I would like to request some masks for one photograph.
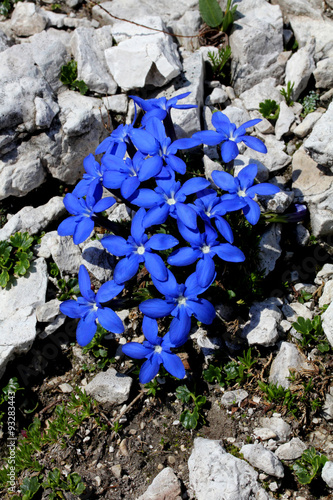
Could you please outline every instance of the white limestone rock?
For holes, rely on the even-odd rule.
[[[246,460],[253,466],[261,470],[267,474],[280,478],[284,477],[284,469],[282,464],[275,454],[269,450],[265,448],[262,444],[248,444],[243,446],[240,451],[243,455]]]
[[[113,274],[113,270],[116,264],[115,257],[109,254],[105,249],[102,244],[99,240],[92,240],[85,244],[82,251],[82,257],[83,263],[88,270],[94,275],[96,279],[102,283],[112,279]]]
[[[268,299],[260,303],[255,303],[251,306],[249,316],[250,314],[250,321],[245,326],[242,333],[242,337],[246,338],[249,344],[250,345],[257,344],[267,346],[274,345],[279,336],[278,325],[282,318],[282,312],[277,308],[278,299]]]
[[[112,35],[110,26],[105,26],[96,30],[92,28],[77,28],[72,36],[71,45],[74,58],[77,62],[78,80],[83,80],[87,85],[90,90],[104,95],[109,94],[115,94],[117,90],[117,85],[109,71],[105,59],[104,51],[112,46]]]
[[[11,287],[0,290],[0,313],[1,331],[0,354],[0,378],[3,374],[7,363],[17,354],[21,354],[27,352],[31,347],[36,336],[36,307],[43,304],[45,300],[48,279],[46,262],[43,258],[39,258],[31,264],[30,268],[26,275],[15,279]]]
[[[255,437],[260,439],[260,441],[266,441],[277,438],[277,436],[275,432],[271,429],[266,427],[262,427],[260,428],[255,428],[253,431],[253,433]]]
[[[310,135],[304,143],[305,150],[308,150],[312,158],[320,164],[330,167],[333,172],[333,144],[330,139],[333,133],[333,101],[329,106],[327,110],[317,122],[314,127]]]
[[[279,104],[284,99],[276,86],[276,81],[274,77],[269,77],[264,79],[257,84],[245,91],[240,94],[240,98],[244,102],[244,106],[248,111],[259,110],[259,104],[267,99],[274,100]],[[262,118],[262,114],[258,117]]]
[[[333,56],[321,60],[317,62],[316,68],[313,72],[316,82],[316,87],[322,89],[320,88],[328,89],[332,88],[333,84]]]
[[[213,89],[212,93],[208,96],[207,97],[205,101],[205,105],[209,106],[210,105],[215,106],[213,105],[220,104],[224,104],[229,98],[227,92],[222,88],[218,88],[218,87]]]
[[[188,462],[190,486],[194,491],[196,500],[268,500],[272,498],[262,489],[257,481],[258,477],[258,473],[246,462],[235,457],[227,453],[223,447],[221,441],[205,439],[200,437],[194,439],[194,447]]]
[[[276,139],[279,140],[285,135],[289,133],[291,125],[295,122],[295,116],[291,108],[283,101],[280,104],[280,110],[278,118],[275,125],[275,131]]]
[[[318,110],[308,114],[299,125],[296,126],[293,131],[294,135],[300,138],[302,138],[306,136],[313,128],[315,124],[321,117],[323,113],[323,112]]]
[[[285,15],[294,15],[298,16],[305,15],[309,15],[316,19],[320,19],[321,17],[320,13],[318,9],[321,5],[321,0],[293,0],[293,2],[289,2],[288,0],[272,0],[272,4],[276,4],[280,5],[281,9]]]
[[[202,23],[202,19],[199,10],[187,10],[181,18],[170,22],[167,26],[171,28],[172,32],[178,35],[184,35],[175,37],[180,45],[184,47],[186,50],[193,51],[199,49],[200,45],[199,40],[197,36],[195,36],[199,31]],[[163,12],[161,16],[163,19]]]
[[[259,264],[258,269],[264,271],[264,276],[267,276],[270,272],[274,270],[277,261],[281,255],[282,250],[280,245],[281,239],[282,229],[281,224],[274,223],[270,225],[268,229],[264,233],[259,243],[259,256],[260,260]]]
[[[333,180],[331,176],[327,176],[320,170],[318,165],[305,151],[302,147],[293,155],[292,164],[292,185],[295,195],[295,199],[298,201],[304,201],[309,202],[312,200],[317,203],[323,200],[330,191],[333,186]]]
[[[106,109],[115,113],[123,114],[127,115],[126,114],[128,110],[128,98],[126,94],[116,94],[118,95],[114,95],[102,98],[103,102],[104,105]]]
[[[267,154],[260,153],[249,148],[246,148],[243,154],[248,157],[249,157],[251,164],[253,160],[258,160],[264,163],[264,164],[270,172],[276,172],[288,166],[291,162],[291,157],[285,153],[286,147],[284,141],[278,141],[275,136],[276,135],[267,134],[262,137],[260,137],[266,145],[268,152]]]
[[[299,49],[298,50],[306,45],[312,37],[315,39],[315,49],[314,58],[316,62],[325,58],[333,56],[333,21],[327,17],[317,16],[316,17],[303,15],[297,16],[291,15],[289,18],[292,30],[299,45]]]
[[[248,165],[249,163],[253,163],[257,165],[257,174],[255,178],[256,181],[260,183],[262,182],[266,182],[268,180],[269,176],[269,172],[265,165],[258,160],[254,160],[244,155],[239,154],[235,160],[234,161],[234,176],[238,175],[241,169]],[[274,199],[273,197],[272,200]]]
[[[292,94],[294,100],[296,100],[306,87],[309,80],[315,68],[314,53],[316,47],[313,38],[310,43],[303,47],[298,49],[291,57],[286,64],[285,86],[289,82],[294,83]]]
[[[61,302],[57,299],[53,299],[45,303],[38,306],[37,305],[36,311],[36,315],[37,321],[45,323],[49,323],[51,322],[59,315],[60,311],[59,307]]]
[[[53,231],[45,243],[48,247],[54,261],[59,269],[61,275],[66,274],[77,274],[82,263],[81,250],[80,252],[79,246],[74,244],[72,236],[59,236],[56,231]]]
[[[181,492],[180,483],[172,468],[166,467],[155,477],[153,481],[144,494],[140,496],[137,500],[157,500],[161,499],[174,500],[182,500]]]
[[[232,406],[239,405],[242,401],[248,397],[248,393],[245,390],[241,389],[236,389],[238,390],[230,391],[226,391],[223,395],[221,399],[222,404],[227,407]]]
[[[270,211],[281,214],[285,212],[294,200],[294,192],[292,191],[280,191],[277,193],[268,201],[267,206],[267,210]]]
[[[264,427],[268,428],[274,431],[277,436],[278,442],[285,443],[290,438],[291,434],[291,426],[287,423],[280,417],[264,417],[260,419],[260,424]]]
[[[292,303],[283,305],[282,307],[282,311],[286,319],[291,323],[297,321],[297,318],[301,316],[305,318],[305,319],[309,319],[312,320],[312,312],[303,304],[299,302],[294,302]]]
[[[132,37],[119,42],[117,46],[106,49],[104,53],[109,70],[117,84],[125,91],[137,88],[143,88],[148,85],[152,85],[156,87],[160,87],[166,84],[178,75],[182,68],[176,46],[171,37],[163,33],[151,31],[137,26],[129,27],[128,23],[117,23],[112,30],[113,36],[122,31],[127,35],[130,31],[133,35]],[[146,25],[149,25],[165,31],[166,27],[159,17],[152,17],[137,18],[136,22]]]
[[[333,280],[330,280],[325,283],[322,293],[322,294],[319,299],[319,304],[318,302],[319,307],[322,307],[327,304],[329,305],[333,300]]]
[[[15,8],[11,17],[11,28],[17,36],[22,36],[24,37],[36,34],[42,32],[46,28],[47,22],[47,18],[43,10],[38,7],[32,2],[20,2],[15,5]]]
[[[290,376],[290,370],[294,370],[297,372],[304,370],[315,372],[315,367],[310,363],[308,361],[304,354],[299,351],[295,345],[287,342],[282,342],[278,353],[271,366],[269,378],[269,382],[287,389],[291,383],[288,379]]]
[[[322,316],[322,326],[327,339],[333,348],[333,302],[332,302]]]
[[[240,93],[252,87],[267,77],[273,77],[280,81],[284,71],[284,64],[280,64],[278,59],[283,50],[283,23],[282,14],[279,6],[273,6],[262,0],[249,0],[238,4],[237,10],[241,15],[234,22],[229,40],[233,57],[232,58],[232,77],[236,93]]]
[[[99,402],[102,403],[111,403],[119,405],[126,402],[129,396],[132,383],[132,378],[126,375],[118,373],[114,368],[110,368],[105,372],[100,372],[93,378],[85,388],[86,392]]]
[[[298,438],[293,438],[288,442],[279,446],[275,452],[276,456],[281,460],[295,460],[300,457],[307,448],[306,444]]]
[[[333,488],[333,462],[331,461],[327,461],[324,466],[322,470],[321,475],[322,478],[329,487],[329,488]]]
[[[66,210],[63,203],[63,198],[58,196],[50,199],[49,202],[44,205],[34,208],[30,206],[26,206],[14,215],[10,219],[0,231],[0,241],[9,239],[9,236],[19,231],[23,232],[28,231],[30,235],[36,234],[45,229],[49,223],[53,222],[66,213]]]
[[[64,27],[64,19],[67,17],[66,14],[57,13],[52,11],[46,10],[43,11],[47,19],[47,23],[48,27],[52,27],[60,29]]]

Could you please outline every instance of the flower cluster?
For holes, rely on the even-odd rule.
[[[71,216],[63,221],[57,230],[60,235],[73,235],[74,243],[79,244],[88,239],[96,223],[113,231],[101,239],[102,246],[111,254],[119,258],[112,280],[103,284],[95,295],[91,288],[88,272],[82,265],[79,272],[79,284],[82,297],[63,302],[60,307],[62,312],[72,318],[80,318],[77,329],[77,340],[80,345],[87,345],[95,334],[98,323],[107,330],[117,334],[123,333],[124,327],[120,319],[110,306],[111,300],[122,292],[128,281],[136,275],[142,263],[150,274],[153,285],[163,297],[145,300],[138,306],[143,315],[142,329],[146,339],[142,344],[131,342],[123,346],[123,353],[137,359],[147,358],[140,371],[140,383],[147,383],[158,373],[161,363],[174,377],[185,377],[185,369],[179,357],[170,351],[181,346],[187,341],[193,315],[200,323],[211,324],[216,316],[214,306],[201,296],[216,279],[215,258],[230,262],[241,262],[245,260],[243,252],[233,244],[234,239],[232,229],[224,216],[229,212],[240,210],[251,224],[257,224],[261,210],[254,198],[258,195],[272,195],[280,189],[270,183],[254,184],[258,169],[254,163],[245,167],[235,177],[225,170],[217,170],[212,173],[213,182],[225,193],[220,196],[210,186],[210,182],[202,177],[193,177],[181,183],[176,174],[186,174],[186,162],[177,155],[179,150],[196,147],[201,144],[220,145],[222,159],[226,164],[238,156],[237,142],[243,141],[247,146],[265,154],[266,148],[260,140],[246,134],[246,129],[256,124],[261,120],[251,120],[238,128],[221,112],[214,112],[212,122],[217,131],[198,132],[188,139],[176,139],[170,113],[172,108],[185,109],[194,106],[177,103],[189,94],[184,94],[169,100],[163,98],[146,100],[133,96],[133,101],[145,111],[140,127],[135,129],[134,124],[121,125],[96,148],[95,155],[103,153],[100,164],[91,153],[84,161],[85,173],[73,192],[65,196],[64,203]],[[126,238],[100,214],[115,204],[114,189],[117,196],[132,208],[138,207],[132,220],[130,235]],[[179,284],[170,267],[195,265],[195,269],[184,282]],[[159,232],[157,227],[171,219],[175,220],[173,226],[178,228],[179,238]],[[163,336],[158,336],[158,325],[156,319],[169,317],[171,321],[168,332]],[[170,251],[166,263],[158,252]],[[102,197],[108,189],[112,196]],[[142,185],[149,180],[148,188]]]

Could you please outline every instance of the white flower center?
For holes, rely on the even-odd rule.
[[[177,300],[179,306],[180,305],[185,305],[187,300],[187,298],[183,296],[179,296]]]
[[[163,349],[162,348],[160,345],[157,345],[156,347],[155,345],[154,352],[159,353],[161,353]]]
[[[173,198],[168,198],[167,200],[167,204],[172,205],[176,204],[176,200]]]
[[[93,308],[94,312],[95,311],[99,309],[97,305],[95,303],[92,308]]]
[[[211,217],[211,215],[210,211],[207,211],[205,212],[208,217]]]
[[[239,189],[237,193],[239,195],[237,196],[243,197],[247,196],[246,191],[244,190]]]
[[[201,251],[205,254],[209,253],[210,251],[210,246],[206,245],[205,245],[201,247]]]
[[[143,255],[145,252],[145,247],[142,245],[137,248],[137,252],[139,255]]]

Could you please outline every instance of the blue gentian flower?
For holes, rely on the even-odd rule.
[[[91,285],[88,272],[85,267],[81,264],[78,275],[79,286],[82,296],[75,300],[68,300],[60,304],[60,311],[71,318],[81,318],[78,324],[76,334],[79,345],[86,346],[91,341],[95,334],[97,329],[97,322],[105,329],[116,334],[120,334],[124,332],[124,326],[121,320],[118,316],[111,308],[103,306],[102,303],[107,303],[123,290],[124,285],[120,285],[112,281],[107,282],[102,285],[96,295],[91,289]]]
[[[228,211],[232,211],[242,209],[247,220],[253,225],[257,223],[260,217],[260,207],[253,199],[256,194],[261,195],[273,195],[280,191],[278,187],[269,183],[264,183],[253,185],[254,180],[257,174],[257,164],[249,164],[240,171],[237,177],[234,177],[227,172],[217,171],[212,171],[212,177],[215,184],[224,190],[229,192],[231,194],[224,194],[221,198],[224,202],[225,206]]]
[[[141,303],[139,307],[140,311],[145,315],[154,319],[166,316],[171,314],[180,321],[174,322],[172,333],[170,330],[171,340],[176,343],[180,341],[189,332],[191,323],[190,319],[192,315],[204,324],[211,324],[215,317],[215,310],[212,304],[205,299],[197,297],[206,291],[212,283],[205,287],[201,287],[198,283],[196,273],[191,274],[187,279],[185,284],[178,284],[172,272],[168,269],[168,279],[164,281],[160,281],[153,277],[152,279],[155,287],[165,296],[165,300],[161,299],[149,299]]]
[[[92,194],[87,193],[86,199],[78,198],[72,193],[66,194],[64,198],[64,204],[68,212],[74,215],[61,222],[58,228],[58,234],[61,236],[73,235],[73,240],[75,244],[80,244],[88,238],[94,228],[94,217],[96,213],[106,210],[112,206],[116,201],[113,197],[107,197],[100,200],[101,194],[96,191]]]
[[[172,180],[163,181],[161,180],[157,181],[158,186],[155,190],[145,189],[138,190],[130,199],[131,203],[149,209],[144,219],[143,224],[146,228],[154,225],[164,223],[169,215],[180,220],[187,226],[192,229],[196,229],[197,225],[197,212],[190,206],[185,204],[186,196],[194,193],[206,188],[210,184],[208,180],[199,177],[190,179],[181,186],[181,182],[176,182]]]
[[[202,288],[209,286],[214,278],[215,274],[215,266],[213,258],[216,255],[226,262],[243,262],[245,259],[243,252],[229,243],[220,243],[217,239],[217,234],[211,225],[205,224],[205,233],[201,233],[197,228],[195,231],[190,230],[180,222],[179,229],[183,237],[190,243],[191,247],[182,247],[173,252],[169,257],[167,261],[170,265],[181,266],[186,266],[198,261],[196,268],[196,275],[198,283]]]
[[[216,191],[212,189],[206,189],[197,193],[197,198],[194,203],[194,205],[190,204],[190,206],[194,209],[204,222],[211,223],[214,219],[216,227],[221,234],[229,243],[233,243],[234,238],[233,235],[232,230],[229,224],[222,216],[226,214],[227,212],[226,208],[222,200],[217,195]]]
[[[96,194],[96,196],[100,198],[102,196],[103,188],[102,186],[103,182],[104,169],[95,159],[94,155],[90,154],[83,160],[83,165],[85,169],[85,173],[83,174],[83,178],[76,186],[72,192],[72,194],[79,198],[83,197],[89,192],[90,195]]]
[[[171,110],[172,108],[179,109],[185,109],[196,108],[198,105],[188,104],[177,104],[179,100],[180,100],[188,96],[191,93],[189,92],[182,94],[180,94],[168,100],[164,97],[157,98],[153,99],[149,99],[145,100],[139,97],[135,96],[130,96],[134,101],[138,105],[146,112],[146,114],[142,123],[145,124],[149,118],[154,116],[160,120],[164,120],[167,115]]]
[[[229,118],[221,112],[215,112],[212,116],[212,123],[216,130],[217,131],[209,131],[211,130],[196,132],[191,138],[207,145],[214,146],[221,143],[221,155],[224,162],[227,163],[236,158],[239,153],[237,143],[243,142],[250,148],[263,153],[267,153],[267,149],[263,142],[259,139],[251,136],[246,135],[246,129],[255,125],[261,121],[261,119],[254,119],[246,122],[237,128],[235,124],[230,122]]]
[[[138,152],[134,155],[133,159],[127,158],[125,160],[114,155],[104,155],[102,162],[105,169],[103,177],[103,186],[109,189],[120,189],[123,198],[127,199],[139,188],[140,183],[153,177],[159,173],[161,169],[161,166],[155,157],[146,159],[142,153]]]
[[[145,233],[145,229],[142,222],[146,214],[145,208],[140,208],[132,220],[131,231],[131,236],[126,240],[119,236],[112,235],[104,237],[101,242],[106,249],[112,254],[118,256],[125,256],[125,258],[119,261],[114,270],[114,280],[119,284],[123,283],[131,278],[137,273],[140,263],[144,262],[148,271],[153,276],[162,281],[167,279],[167,270],[162,258],[158,255],[152,252],[152,249],[157,250],[166,250],[171,248],[178,244],[178,240],[171,235],[161,234],[155,234],[149,238]]]
[[[140,383],[145,384],[154,378],[157,374],[162,363],[164,368],[173,376],[179,379],[185,378],[185,369],[181,360],[177,355],[172,353],[171,349],[179,346],[181,344],[173,343],[170,338],[170,331],[162,338],[158,336],[158,328],[157,321],[148,317],[144,317],[142,325],[142,329],[147,340],[142,344],[135,342],[128,343],[122,346],[123,353],[135,359],[147,359],[142,366],[140,371],[139,378]]]

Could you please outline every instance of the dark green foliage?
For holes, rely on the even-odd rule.
[[[315,477],[319,475],[323,467],[328,460],[326,456],[316,452],[315,448],[311,447],[310,449],[304,451],[300,459],[293,465],[293,469],[295,472],[300,483],[304,485],[306,484],[310,484]]]
[[[278,116],[279,116],[280,108],[278,104],[277,104],[275,100],[266,99],[266,100],[260,103],[259,106],[259,110],[263,117],[270,120],[277,120]]]
[[[102,342],[105,336],[110,333],[98,324],[96,334],[88,345],[84,347],[82,352],[85,354],[89,352],[97,359],[93,364],[89,365],[84,364],[82,368],[91,372],[97,370],[95,369],[102,370],[107,366],[111,365],[115,361],[114,357],[110,355],[108,348],[108,344]]]
[[[70,278],[67,282],[66,280],[61,278],[57,281],[57,285],[60,291],[60,295],[58,296],[58,300],[63,301],[71,299],[74,295],[79,295],[80,291],[77,278]]]
[[[247,351],[243,351],[243,356],[238,356],[238,361],[231,361],[227,363],[222,367],[210,365],[207,370],[204,370],[203,375],[204,380],[210,383],[218,383],[222,386],[227,386],[232,385],[236,383],[241,384],[245,382],[251,375],[251,368],[256,362],[256,360],[252,359],[252,353],[250,347]]]
[[[314,346],[323,353],[329,351],[330,347],[327,341],[323,332],[322,326],[321,315],[315,315],[312,321],[310,319],[306,319],[302,317],[298,317],[297,321],[292,324],[296,331],[302,334],[301,343],[302,347],[306,347],[310,344]]]
[[[192,399],[194,406],[192,413],[189,409],[183,411],[180,416],[180,421],[185,429],[195,429],[198,424],[200,419],[205,423],[203,416],[201,412],[201,408],[206,404],[206,397],[201,395],[196,396],[194,392],[192,392],[184,385],[180,386],[176,389],[176,397],[180,400],[185,404],[188,405]]]
[[[319,95],[314,91],[310,91],[308,95],[309,96],[304,97],[303,101],[302,102],[303,108],[303,112],[301,113],[301,117],[305,118],[304,117],[313,112],[316,110],[318,101],[319,101]]]
[[[285,98],[285,103],[286,101],[287,106],[291,106],[295,103],[292,100],[292,93],[294,86],[295,83],[293,82],[292,84],[289,80],[287,84],[287,89],[281,89],[280,91],[281,95]]]
[[[7,17],[10,13],[12,10],[14,6],[19,0],[2,0],[0,3],[0,15]]]
[[[286,406],[289,412],[294,415],[297,413],[297,404],[295,400],[296,399],[296,395],[292,393],[290,389],[285,389],[284,387],[273,384],[265,384],[264,382],[258,381],[258,385],[261,390],[266,394],[268,401],[274,403],[278,403],[284,406]]]
[[[60,491],[68,491],[76,495],[79,495],[83,493],[85,489],[85,486],[80,475],[76,473],[72,473],[67,476],[66,481],[61,478],[61,473],[59,469],[55,468],[54,470],[49,472],[45,482],[43,482],[43,488],[50,488],[52,491],[48,497],[51,500],[58,498],[62,498],[63,496]]]
[[[87,85],[82,80],[78,81],[77,78],[77,61],[71,60],[65,65],[61,66],[61,74],[60,79],[63,84],[68,85],[71,90],[77,90],[83,95],[85,95],[89,89]]]
[[[238,5],[231,7],[232,0],[228,0],[226,10],[224,14],[217,0],[199,0],[199,7],[201,16],[205,23],[212,28],[215,28],[219,27],[221,31],[226,33],[229,27],[233,24],[236,11]]]
[[[223,68],[229,59],[231,55],[231,50],[230,46],[226,46],[225,48],[221,48],[217,55],[213,52],[208,52],[208,56],[210,60],[212,66],[213,74],[213,78],[225,78],[225,74],[223,72]]]
[[[19,276],[25,275],[30,266],[33,254],[29,249],[31,247],[34,240],[27,232],[23,233],[18,232],[10,237],[9,241],[0,241],[0,285],[2,288],[6,287],[12,275]]]

